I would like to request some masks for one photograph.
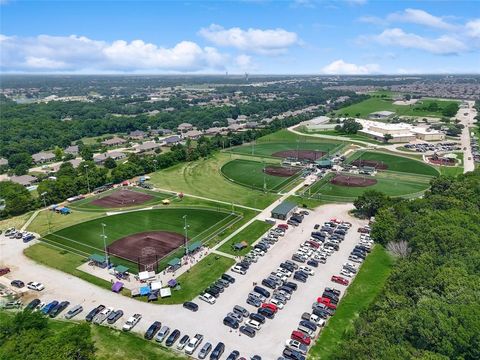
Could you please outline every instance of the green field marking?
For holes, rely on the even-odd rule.
[[[47,235],[42,238],[46,242],[80,255],[96,253],[103,254],[103,241],[101,237],[101,223],[106,224],[107,245],[126,236],[145,231],[172,231],[183,235],[184,231],[183,215],[187,215],[189,230],[189,241],[203,241],[213,236],[224,228],[232,225],[234,221],[242,217],[238,214],[233,214],[229,212],[212,209],[188,208],[165,208],[141,211],[134,211],[90,220],[58,231]],[[122,259],[117,256],[111,255],[112,263],[128,266],[134,273],[137,269],[137,264],[126,259]]]
[[[394,260],[383,247],[376,245],[372,251],[367,257],[358,274],[353,281],[351,285],[347,288],[345,296],[341,300],[334,315],[329,319],[325,327],[320,334],[319,337],[308,353],[308,359],[317,360],[333,359],[343,342],[354,329],[354,322],[358,317],[360,313],[366,309],[374,300],[382,290],[388,277],[391,272]]]
[[[458,103],[458,101],[450,100],[423,99],[413,105],[394,105],[392,99],[384,98],[372,97],[359,103],[353,104],[347,107],[339,109],[334,113],[338,116],[348,114],[348,116],[367,118],[369,114],[379,111],[390,111],[394,112],[399,116],[423,117],[422,116],[442,117],[442,111],[444,108],[452,103]],[[420,109],[425,106],[426,106],[435,101],[438,105],[438,111],[434,112]]]
[[[248,253],[251,249],[251,244],[257,240],[272,227],[272,225],[260,220],[255,220],[254,222],[233,237],[222,245],[217,250],[221,252],[237,256],[242,256]],[[233,245],[237,243],[245,241],[249,246],[244,249],[237,251],[233,249]]]
[[[422,175],[433,176],[438,176],[439,172],[433,167],[420,161],[408,157],[389,154],[383,152],[371,151],[357,151],[347,159],[348,164],[357,159],[364,160],[374,160],[386,164],[388,167],[387,171],[394,172],[413,173]]]
[[[221,171],[224,176],[230,181],[252,189],[270,191],[276,191],[286,186],[301,175],[301,171],[290,177],[283,177],[270,175],[263,172],[263,168],[266,166],[279,166],[279,164],[266,163],[255,161],[239,159],[235,159],[222,166]]]
[[[223,165],[234,158],[235,154],[218,153],[210,158],[176,165],[172,167],[150,174],[151,178],[151,183],[156,187],[173,191],[200,196],[210,199],[224,201],[260,209],[268,206],[278,198],[278,195],[270,193],[261,193],[256,190],[249,189],[246,187],[229,181],[221,174],[220,170]]]

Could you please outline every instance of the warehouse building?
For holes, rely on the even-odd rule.
[[[271,213],[271,217],[276,219],[283,220],[287,220],[287,218],[291,216],[297,209],[297,205],[295,203],[284,201],[273,209]]]

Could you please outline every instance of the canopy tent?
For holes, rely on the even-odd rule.
[[[142,286],[144,287],[140,287],[140,296],[144,296],[149,295],[151,291],[149,286]]]
[[[163,288],[160,290],[160,294],[161,298],[170,297],[171,295],[171,289],[169,288]]]
[[[155,281],[157,282],[152,282],[150,285],[152,291],[158,290],[162,288],[162,282],[160,281]]]
[[[154,292],[152,293],[148,296],[147,301],[150,302],[158,300],[158,292]]]
[[[141,281],[145,281],[147,280],[155,277],[155,272],[153,271],[143,271],[138,274],[140,282]]]
[[[94,262],[99,266],[101,266],[105,267],[106,265],[106,259],[104,255],[99,255],[101,254],[94,253],[89,257],[89,261],[90,260]]]
[[[71,210],[69,208],[65,207],[64,207],[59,210],[61,214],[70,214],[71,212]]]
[[[175,258],[171,259],[168,263],[168,265],[172,267],[180,265],[181,261],[179,258]]]
[[[121,265],[117,265],[114,270],[115,270],[115,272],[122,274],[127,273],[129,270],[129,268],[125,266]]]
[[[120,292],[124,285],[122,282],[116,281],[118,282],[115,282],[112,286],[111,290],[116,293],[119,293]]]
[[[187,248],[188,253],[191,253],[199,249],[202,245],[203,244],[199,241],[197,241],[193,243],[188,245]]]
[[[176,280],[177,279],[172,279],[168,281],[167,285],[170,287],[174,287],[178,284]]]

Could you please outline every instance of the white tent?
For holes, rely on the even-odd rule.
[[[155,272],[153,271],[149,272],[147,271],[143,271],[138,274],[139,278],[141,281],[145,281],[150,279],[155,278]]]
[[[156,282],[152,282],[150,285],[152,291],[158,290],[162,288],[162,282],[160,281],[154,281]]]
[[[168,288],[163,288],[160,290],[160,294],[161,298],[168,297],[172,296],[171,295],[171,289],[167,287]]]

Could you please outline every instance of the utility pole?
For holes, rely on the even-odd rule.
[[[155,159],[153,160],[155,172],[157,171],[157,160]]]
[[[105,260],[108,268],[108,266],[109,262],[107,248],[106,241],[107,235],[106,237],[105,230],[106,224],[102,223],[102,233],[101,238],[102,236],[104,244]]]
[[[185,215],[183,216],[184,222],[185,246],[185,254],[188,255],[188,248],[187,244],[188,240],[188,230],[187,219],[187,215]]]
[[[265,165],[265,161],[263,161],[263,188],[265,193],[266,191],[266,181],[265,170],[266,172]]]
[[[50,235],[51,231],[50,218],[48,212],[47,213],[46,215],[47,219],[48,232]],[[45,210],[48,211],[47,209],[46,201],[45,197],[47,193],[48,192],[42,192],[41,195],[43,199]]]
[[[90,193],[89,179],[88,176],[88,166],[86,163],[84,166],[86,174],[87,183],[88,193]]]

